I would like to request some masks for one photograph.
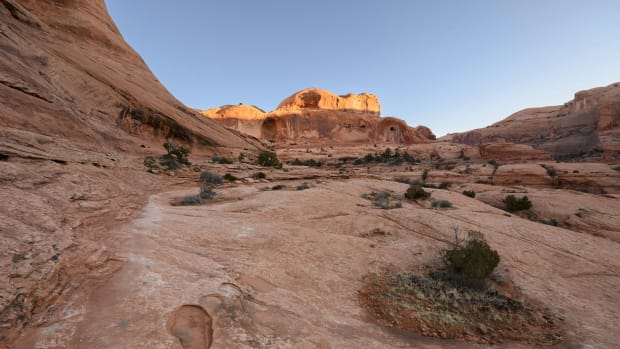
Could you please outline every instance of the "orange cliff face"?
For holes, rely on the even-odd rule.
[[[103,0],[85,1],[60,1],[8,0],[0,2],[0,13],[3,36],[0,40],[0,102],[3,107],[0,116],[2,131],[13,139],[21,137],[18,133],[27,132],[65,139],[75,143],[84,143],[86,147],[97,147],[112,150],[120,144],[142,143],[151,140],[161,145],[166,138],[197,147],[224,146],[237,148],[254,147],[213,121],[204,118],[175,99],[160,83],[137,54],[124,40],[108,13]],[[124,151],[134,148],[127,146]]]
[[[366,114],[379,116],[381,112],[380,103],[376,95],[366,93],[358,94],[350,94],[339,96],[327,91],[316,88],[309,88],[301,91],[297,92],[283,100],[279,105],[277,110],[282,111],[289,111],[291,112],[305,110],[329,110],[340,111],[357,112]]]
[[[577,92],[573,100],[559,106],[525,109],[513,114],[505,119],[487,127],[462,133],[447,135],[443,140],[472,145],[481,145],[497,143],[513,143],[532,146],[538,153],[545,152],[557,158],[576,158],[584,156],[602,157],[608,159],[620,159],[620,83],[615,83],[608,86]],[[541,154],[534,154],[536,159]]]
[[[246,105],[226,106],[206,110],[201,113],[228,127],[249,135],[265,140],[281,143],[303,141],[312,143],[349,144],[385,143],[406,144],[426,143],[435,138],[429,128],[422,126],[415,128],[410,127],[402,120],[392,117],[380,118],[380,103],[375,95],[364,93],[338,96],[330,92],[314,88],[310,88],[298,92],[284,99],[274,111],[266,113],[255,107]]]
[[[118,267],[111,244],[105,243],[110,227],[124,223],[145,204],[146,195],[166,179],[146,173],[143,165],[144,155],[161,155],[166,139],[192,147],[192,153],[243,149],[256,150],[262,147],[259,143],[231,131],[181,104],[159,82],[136,52],[126,43],[108,13],[103,0],[1,0],[0,5],[0,190],[0,239],[4,253],[0,254],[0,348],[9,347],[25,328],[32,328],[49,321],[54,309],[60,308],[65,296],[84,288],[84,281],[102,278]]]

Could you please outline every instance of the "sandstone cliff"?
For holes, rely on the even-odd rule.
[[[569,158],[584,155],[598,155],[602,153],[606,158],[620,158],[620,83],[615,83],[608,86],[577,92],[573,100],[561,106],[525,109],[514,114],[503,120],[485,128],[470,131],[446,136],[444,140],[474,145],[478,145],[486,143],[510,143],[527,144],[537,149],[551,154],[557,158]]]
[[[303,141],[312,143],[349,144],[382,143],[411,144],[428,142],[436,138],[431,130],[424,126],[410,127],[402,120],[394,117],[380,117],[380,105],[377,97],[371,94],[350,94],[338,96],[330,92],[314,88],[310,88],[298,92],[284,99],[275,111],[265,113],[255,107],[244,105],[219,107],[207,110],[202,113],[228,127],[246,134],[265,140],[276,142],[292,142]]]
[[[0,193],[0,246],[0,348],[10,344],[26,324],[37,326],[47,322],[61,298],[83,287],[84,280],[107,274],[122,263],[103,242],[109,228],[131,218],[143,204],[147,192],[162,185],[163,181],[156,176],[146,174],[141,162],[145,154],[160,152],[165,138],[191,146],[194,153],[220,146],[236,149],[258,149],[256,145],[182,105],[158,81],[135,51],[126,43],[108,14],[103,0],[77,1],[63,0],[0,0]]]
[[[279,105],[277,109],[282,111],[286,110],[291,111],[297,111],[305,109],[314,109],[331,110],[359,112],[379,116],[381,112],[379,101],[376,95],[366,93],[358,94],[350,94],[339,96],[327,91],[316,88],[308,88],[295,93],[283,100]]]

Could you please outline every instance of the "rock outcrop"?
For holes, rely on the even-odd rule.
[[[526,161],[549,160],[551,159],[551,155],[543,151],[535,149],[531,146],[526,144],[502,143],[489,143],[480,145],[480,154],[483,159],[499,159],[503,161]]]
[[[1,125],[4,129],[23,130],[84,143],[89,147],[109,148],[112,152],[123,144],[129,151],[132,143],[143,143],[145,139],[153,139],[160,143],[167,138],[195,146],[211,146],[248,147],[247,143],[216,123],[202,117],[176,100],[158,81],[135,51],[125,42],[109,15],[102,0],[82,2],[74,1],[26,1],[2,0],[0,4],[2,38],[0,42],[0,102],[2,106]]]
[[[70,0],[0,0],[0,193],[0,246],[0,349],[9,346],[25,325],[36,326],[48,322],[64,296],[82,288],[85,280],[101,277],[124,264],[105,243],[107,229],[133,217],[145,202],[147,193],[161,186],[164,181],[157,176],[146,174],[142,161],[145,155],[162,154],[161,144],[167,139],[190,146],[194,153],[220,146],[235,149],[258,149],[259,144],[238,135],[181,104],[158,81],[135,51],[126,43],[108,14],[103,0],[76,1]]]
[[[509,143],[526,144],[560,159],[577,157],[587,155],[602,155],[606,158],[620,158],[620,83],[615,83],[605,87],[601,87],[575,93],[573,100],[561,106],[525,109],[514,114],[503,120],[485,128],[470,131],[446,136],[443,140],[474,145],[479,145],[487,143]]]
[[[201,113],[230,128],[263,140],[282,143],[303,141],[310,143],[351,144],[379,143],[410,144],[425,143],[435,139],[434,134],[426,126],[410,127],[403,120],[392,117],[380,117],[380,105],[377,97],[371,94],[352,94],[338,96],[330,92],[314,88],[310,88],[298,92],[283,100],[275,111],[265,113],[255,107],[246,105],[228,106],[206,110]]]
[[[376,95],[366,93],[358,94],[350,94],[339,96],[327,91],[316,88],[308,88],[301,91],[297,92],[283,100],[276,109],[283,111],[290,111],[311,110],[313,109],[358,112],[379,116],[381,113],[380,103]]]

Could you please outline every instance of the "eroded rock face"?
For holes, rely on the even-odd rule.
[[[339,96],[327,91],[316,88],[310,88],[297,92],[283,100],[276,109],[281,110],[296,111],[308,109],[312,109],[331,110],[359,112],[379,116],[381,112],[380,104],[376,95],[364,93],[360,94],[350,94]]]
[[[0,103],[3,107],[1,118],[3,128],[13,128],[86,143],[90,146],[115,148],[121,143],[138,143],[132,136],[161,140],[167,138],[198,146],[213,146],[246,147],[248,144],[211,120],[206,120],[176,100],[158,81],[135,51],[125,42],[108,14],[103,1],[21,1],[7,0],[0,3],[0,15],[2,19],[2,36],[0,50]]]
[[[499,159],[503,161],[510,161],[529,160],[533,161],[540,160],[551,160],[551,155],[543,151],[535,149],[531,146],[526,144],[502,143],[490,143],[480,145],[480,154],[483,159]]]
[[[601,153],[607,158],[620,158],[620,83],[615,83],[608,86],[577,92],[574,99],[562,106],[526,109],[518,112],[499,122],[485,128],[447,136],[446,140],[474,145],[478,145],[486,143],[513,143],[530,145],[539,150],[549,153],[558,158],[569,158],[587,154],[597,154]]]
[[[332,93],[314,88],[309,88],[296,93],[285,99],[275,111],[265,113],[255,107],[245,105],[225,106],[204,111],[201,113],[228,127],[260,139],[276,142],[289,142],[293,141],[320,142],[335,144],[378,143],[410,144],[425,143],[435,139],[435,135],[426,126],[410,127],[403,120],[392,117],[379,118],[380,106],[377,97],[371,94],[350,94],[343,96],[338,96]]]
[[[108,14],[103,0],[80,1],[2,0],[0,4],[0,190],[2,197],[0,204],[0,280],[0,347],[9,346],[25,325],[36,326],[46,323],[62,298],[72,290],[82,289],[84,280],[103,277],[123,264],[115,255],[115,249],[104,244],[107,230],[132,217],[145,202],[145,195],[165,182],[158,177],[146,174],[142,162],[144,155],[161,154],[165,138],[191,146],[195,153],[216,146],[256,149],[259,145],[239,136],[181,104],[160,84],[142,60],[124,40]]]

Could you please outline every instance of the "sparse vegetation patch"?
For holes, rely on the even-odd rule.
[[[266,174],[263,172],[256,172],[251,175],[251,178],[256,179],[254,180],[264,179],[266,178]]]
[[[522,196],[524,197],[518,198],[513,195],[507,195],[503,201],[505,205],[505,209],[510,212],[525,210],[532,208],[532,203],[527,196]]]
[[[156,173],[161,169],[166,170],[179,170],[185,166],[190,167],[191,163],[188,158],[191,151],[183,146],[167,142],[163,144],[163,145],[167,152],[167,153],[158,157],[150,156],[145,157],[143,164],[149,169],[149,172]]]
[[[471,198],[475,198],[476,194],[473,190],[464,190],[463,193],[463,195],[467,196]]]
[[[383,153],[369,153],[361,158],[353,158],[353,165],[366,165],[372,163],[382,163],[394,166],[400,165],[404,163],[413,164],[421,162],[406,152],[401,152],[397,148],[393,153],[391,148],[386,148]]]
[[[261,151],[259,154],[258,160],[258,164],[262,166],[271,167],[277,167],[281,165],[280,161],[279,161],[275,152],[271,151]]]
[[[431,193],[424,190],[424,188],[418,185],[410,185],[410,186],[407,190],[404,195],[407,199],[412,200],[423,200],[428,199],[431,195]]]
[[[384,192],[372,192],[369,194],[363,194],[362,198],[372,201],[374,206],[384,209],[393,209],[402,207],[402,203],[399,199],[394,197],[390,192],[382,191]]]
[[[461,242],[457,239],[443,254],[444,265],[439,268],[430,268],[426,274],[410,271],[369,275],[365,280],[365,284],[358,294],[361,305],[381,324],[415,332],[426,336],[446,338],[457,338],[482,343],[498,343],[505,340],[523,341],[537,345],[555,345],[563,340],[562,333],[559,327],[560,320],[544,308],[535,306],[521,299],[516,300],[484,287],[487,279],[499,261],[499,254],[490,248],[480,233],[470,232],[468,239]]]

